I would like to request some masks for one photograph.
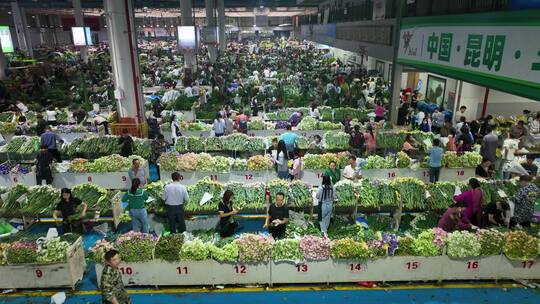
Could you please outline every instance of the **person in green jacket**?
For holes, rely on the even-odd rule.
[[[338,168],[337,170],[337,165],[335,161],[331,161],[329,164],[329,168],[325,171],[324,175],[330,177],[333,186],[334,185],[341,179],[341,174],[339,170]]]
[[[129,214],[132,220],[132,230],[138,232],[149,233],[148,220],[148,216],[147,211],[145,208],[145,203],[149,196],[147,192],[139,187],[141,183],[139,178],[133,178],[131,187],[129,191],[123,194],[122,198],[122,202],[127,202],[128,204],[127,210],[129,210]]]

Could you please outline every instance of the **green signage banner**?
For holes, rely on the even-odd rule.
[[[14,48],[13,45],[9,26],[0,26],[0,42],[2,49],[3,53],[9,53],[14,52]]]
[[[446,17],[408,18],[403,21],[400,33],[400,41],[398,55],[398,63],[419,68],[424,70],[533,99],[540,100],[540,10],[522,12],[511,12],[487,14],[474,14]]]

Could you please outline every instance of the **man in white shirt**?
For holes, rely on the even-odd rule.
[[[357,167],[356,156],[352,155],[349,158],[349,163],[344,169],[342,175],[345,179],[352,180],[352,181],[356,180],[361,177],[357,169]]]
[[[188,97],[192,97],[193,95],[192,88],[188,86],[188,88],[187,86],[184,90],[185,95]]]
[[[519,148],[519,139],[513,139],[509,138],[504,140],[503,149],[503,170],[504,178],[508,178],[510,174],[508,171],[512,167],[511,163],[515,160],[515,153]]]
[[[182,233],[186,230],[186,226],[184,217],[184,204],[189,201],[189,196],[186,187],[180,183],[180,175],[178,172],[174,172],[171,176],[173,181],[172,183],[166,185],[164,188],[163,198],[165,201],[170,233]]]
[[[20,112],[24,114],[24,113],[28,112],[28,107],[23,103],[19,100],[16,102],[16,106],[20,111]]]
[[[362,93],[364,100],[364,104],[368,102],[367,101],[369,96],[369,91],[367,87],[368,86],[364,84],[363,86]]]
[[[528,135],[529,133],[527,147],[533,147],[537,145],[540,141],[540,113],[536,114],[536,119],[531,122],[529,126],[529,130]]]
[[[108,120],[104,116],[97,114],[96,113],[93,117],[93,123],[96,127],[103,126],[105,135],[109,135]]]
[[[456,124],[456,132],[459,133],[460,133],[463,126],[467,125],[466,120],[465,122],[465,118],[463,115],[460,119],[460,122]]]
[[[425,113],[423,111],[419,111],[416,115],[416,124],[418,127],[422,124],[423,120],[425,117]]]
[[[195,96],[199,96],[200,94],[200,89],[198,81],[195,81],[195,83],[193,87],[192,88],[192,95]]]
[[[466,106],[462,106],[458,109],[460,110],[454,115],[454,121],[456,125],[459,123],[460,123],[460,118],[463,117],[461,116],[466,117],[465,111],[466,113],[467,108]]]

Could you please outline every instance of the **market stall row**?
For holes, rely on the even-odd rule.
[[[406,210],[444,210],[453,204],[454,193],[468,189],[464,182],[441,182],[434,184],[427,184],[413,178],[397,178],[393,181],[365,179],[361,182],[341,181],[336,184],[336,201],[334,205],[340,212],[350,214],[356,212],[355,208],[370,210],[390,209],[400,207]],[[190,199],[185,205],[186,212],[193,214],[216,214],[222,194],[225,190],[233,191],[235,198],[235,207],[244,212],[264,212],[266,208],[265,194],[268,189],[272,198],[279,192],[285,193],[288,206],[293,209],[310,211],[314,203],[312,186],[299,181],[290,182],[276,179],[266,183],[247,184],[238,182],[225,184],[213,181],[207,177],[188,187]],[[22,216],[44,217],[49,216],[59,202],[60,190],[49,186],[35,186],[29,187],[19,184],[10,188],[1,188],[0,205],[0,214],[13,217]],[[99,211],[103,214],[111,210],[111,204],[118,200],[118,191],[111,191],[91,183],[84,183],[72,187],[73,195],[89,205],[89,210]],[[493,181],[480,183],[484,194],[484,203],[488,204],[493,200],[513,196],[520,187],[512,182]],[[144,186],[152,198],[147,204],[147,209],[163,214],[164,204],[162,197],[164,182],[158,181]],[[202,203],[201,202],[205,193],[211,197]]]
[[[119,249],[124,261],[120,268],[125,285],[209,285],[242,284],[313,283],[330,283],[372,281],[419,281],[503,279],[540,279],[540,268],[538,256],[539,239],[522,231],[510,231],[503,233],[493,229],[474,232],[460,231],[448,233],[436,228],[423,231],[416,236],[397,236],[392,233],[376,233],[373,237],[330,239],[311,235],[299,236],[289,239],[275,240],[264,235],[244,234],[235,239],[226,239],[216,242],[194,238],[184,239],[184,235],[171,235],[160,238],[133,232],[120,236],[113,242],[101,241],[90,250],[90,256],[96,263],[96,272],[101,273],[104,252],[111,248]]]
[[[229,136],[219,137],[207,137],[203,138],[198,136],[188,137],[184,136],[176,139],[176,150],[180,152],[214,152],[218,151],[239,152],[260,152],[265,150],[276,136],[262,137],[253,137],[243,134],[234,134]],[[64,157],[70,159],[77,157],[93,159],[103,156],[119,153],[118,136],[98,136],[73,140],[73,142],[64,144],[60,147],[60,151]],[[5,160],[32,160],[39,150],[40,137],[18,136],[0,149],[0,159]],[[377,145],[380,149],[391,149],[399,152],[404,141],[406,134],[410,134],[423,143],[427,140],[425,148],[433,137],[432,133],[412,132],[385,132],[377,136],[378,140]],[[350,136],[346,133],[339,131],[327,131],[322,137],[325,150],[343,151],[350,149],[349,142]],[[150,140],[134,138],[134,153],[146,159],[151,157]],[[312,143],[309,137],[298,136],[298,145],[299,149],[313,149]]]
[[[63,157],[69,159],[79,158],[94,159],[105,156],[120,153],[120,148],[118,142],[118,136],[94,136],[86,138],[77,139],[70,143],[59,144],[58,147]],[[24,160],[22,161],[34,160],[39,151],[40,143],[40,138],[33,136],[16,136],[6,145],[1,147],[0,152],[0,159],[3,161],[15,161]],[[134,138],[133,154],[141,156],[145,159],[149,159],[151,155],[150,144],[150,140],[144,139]]]
[[[137,159],[141,162],[141,167],[148,172],[148,164],[144,158],[134,155],[127,157],[123,157],[117,154],[112,154],[91,161],[87,159],[76,158],[69,162],[56,163],[54,167],[52,185],[57,188],[70,188],[79,184],[86,183],[93,183],[101,187],[108,189],[128,189],[131,183],[129,177],[128,170],[132,167],[133,160]],[[37,185],[36,174],[33,164],[27,164],[7,161],[0,165],[0,186],[9,187],[15,186],[21,184],[28,186],[33,186]]]

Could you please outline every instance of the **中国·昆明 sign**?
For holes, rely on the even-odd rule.
[[[469,24],[456,22],[443,24],[431,23],[421,23],[416,25],[412,22],[401,26],[398,56],[398,63],[413,66],[432,72],[486,86],[535,99],[540,100],[540,24],[526,25],[522,23],[514,25],[510,23],[496,23],[492,25],[484,23],[477,25],[473,22]]]

